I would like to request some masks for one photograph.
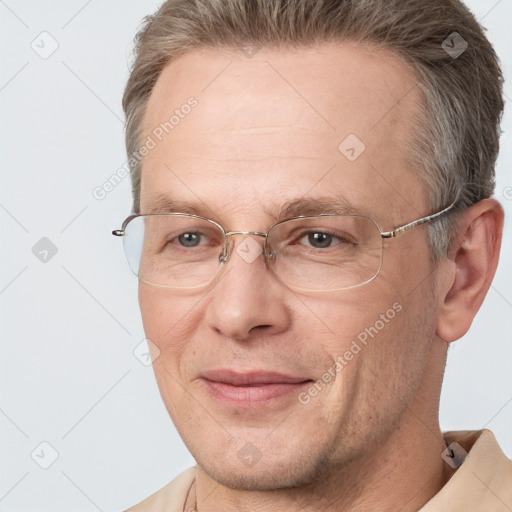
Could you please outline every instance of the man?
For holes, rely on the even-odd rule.
[[[134,187],[134,213],[114,235],[123,236],[129,264],[139,278],[139,300],[158,385],[171,418],[197,464],[130,511],[423,511],[512,510],[512,466],[489,431],[441,433],[438,420],[439,398],[448,345],[466,333],[489,288],[498,260],[503,219],[502,207],[492,197],[502,102],[500,70],[493,50],[470,12],[456,0],[406,0],[169,0],[146,23],[138,37],[136,57],[124,97],[128,147]]]

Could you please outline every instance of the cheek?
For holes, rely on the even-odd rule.
[[[140,283],[139,288],[139,303],[146,337],[158,347],[159,354],[153,361],[153,368],[158,387],[170,416],[174,422],[189,416],[191,405],[190,397],[187,390],[192,372],[187,367],[187,361],[193,359],[198,349],[189,341],[194,338],[193,334],[199,324],[198,315],[201,315],[200,306],[197,296],[189,297]]]
[[[161,349],[165,331],[172,325],[172,320],[169,316],[168,312],[169,310],[162,292],[156,289],[139,282],[139,289],[138,293],[139,303],[144,329],[146,336]]]
[[[340,416],[340,408],[346,407],[348,403],[355,404],[355,396],[372,376],[371,367],[380,366],[379,362],[392,353],[400,353],[400,333],[404,324],[402,299],[391,291],[388,285],[383,286],[373,283],[368,286],[334,295],[314,298],[303,298],[304,307],[302,313],[295,316],[295,328],[308,340],[309,352],[318,355],[318,360],[323,363],[315,368],[320,381],[316,387],[322,397],[321,402],[328,405],[327,409],[333,417]],[[312,388],[307,396],[316,396],[316,391]]]
[[[168,290],[161,289],[140,283],[139,288],[139,302],[145,334],[160,350],[160,357],[155,361],[154,366],[177,367],[185,351],[190,349],[188,342],[199,325],[201,313],[201,307],[197,296],[191,296],[179,295]]]
[[[384,278],[361,287],[323,296],[303,298],[304,312],[295,318],[300,330],[306,330],[314,339],[316,327],[321,328],[327,336],[317,336],[317,342],[334,358],[340,355],[340,351],[349,350],[352,341],[357,340],[363,345],[382,331],[386,331],[399,315],[403,299]]]

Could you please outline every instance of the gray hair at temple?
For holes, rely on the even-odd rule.
[[[285,48],[309,46],[324,42],[345,41],[387,49],[402,57],[414,70],[424,105],[418,114],[409,152],[411,167],[419,174],[426,186],[432,212],[443,208],[458,198],[456,211],[492,195],[495,185],[495,164],[499,147],[499,126],[503,110],[502,87],[503,78],[495,52],[472,13],[459,0],[299,0],[167,0],[153,16],[146,17],[136,39],[135,56],[123,99],[123,106],[126,117],[126,143],[128,156],[136,153],[142,142],[142,126],[147,103],[153,88],[164,67],[179,56],[200,48],[238,48],[257,47]],[[446,253],[452,233],[453,214],[431,224],[429,234],[432,253],[435,260]],[[130,159],[135,211],[139,213],[141,160]],[[468,45],[458,57],[442,43],[456,31]]]

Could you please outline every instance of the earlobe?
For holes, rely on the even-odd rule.
[[[468,330],[487,293],[495,273],[498,261],[501,241],[503,222],[503,210],[500,204],[494,199],[484,199],[462,212],[457,222],[457,230],[452,240],[449,252],[445,261],[441,263],[445,270],[440,276],[442,282],[440,288],[437,330],[436,334],[447,342],[455,341],[464,335]]]

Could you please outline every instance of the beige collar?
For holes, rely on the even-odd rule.
[[[491,431],[485,429],[481,431],[469,431],[445,432],[445,438],[448,444],[456,441],[468,454],[464,462],[453,475],[447,483],[419,512],[466,512],[470,511],[495,512],[512,512],[512,462],[504,455]]]

